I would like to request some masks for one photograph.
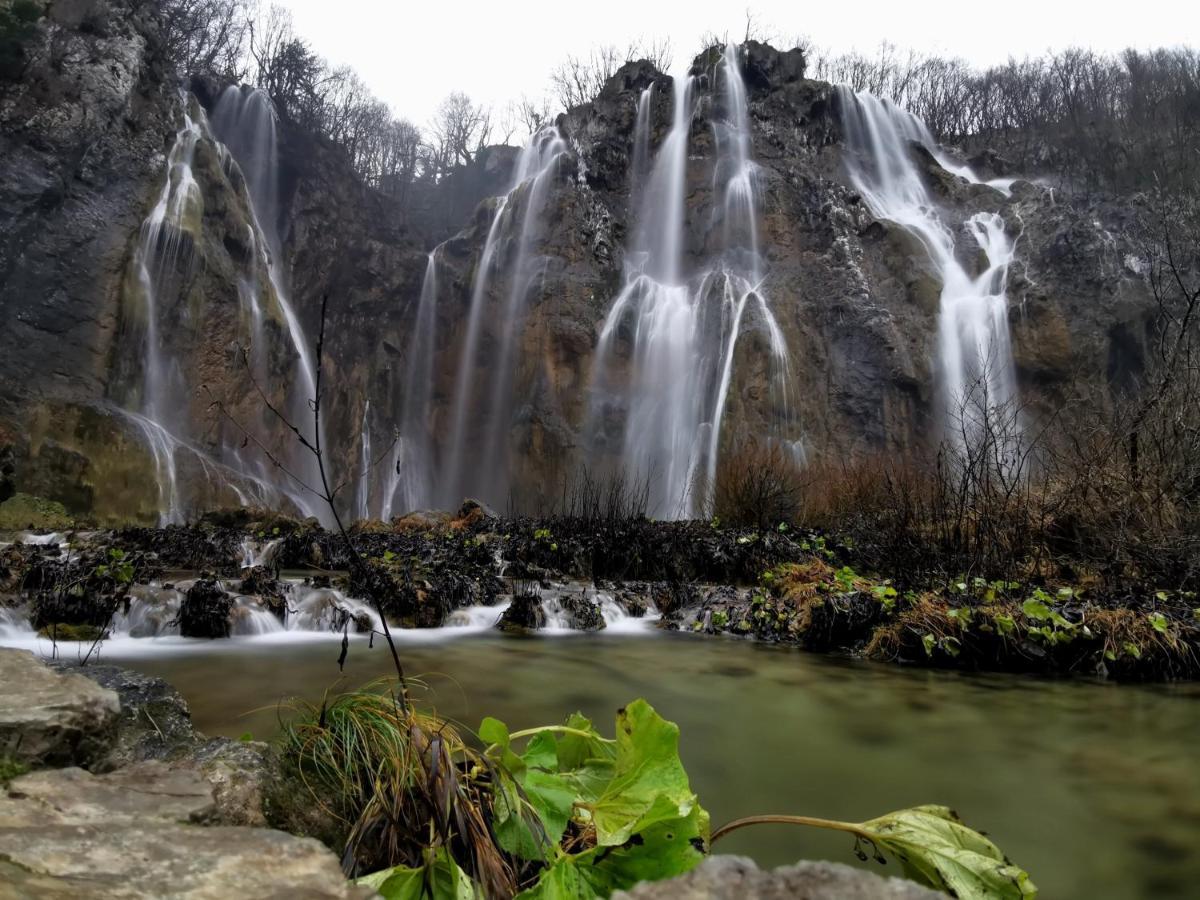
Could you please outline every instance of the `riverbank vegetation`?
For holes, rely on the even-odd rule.
[[[605,737],[583,715],[573,714],[564,723],[512,732],[500,721],[486,717],[474,735],[409,705],[391,684],[383,683],[302,708],[282,737],[283,757],[316,804],[340,824],[335,842],[343,847],[343,869],[388,898],[473,896],[534,898],[604,897],[617,890],[682,874],[701,862],[723,835],[751,825],[796,825],[837,830],[853,838],[853,851],[862,859],[897,862],[906,877],[965,900],[996,900],[1037,896],[1029,876],[946,807],[926,806],[903,810],[861,823],[779,815],[739,820],[714,830],[678,759],[679,730],[639,699],[617,712],[614,738]]]

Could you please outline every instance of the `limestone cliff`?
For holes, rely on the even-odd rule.
[[[290,505],[288,483],[255,444],[272,447],[281,462],[303,474],[305,461],[263,399],[285,413],[303,409],[295,325],[311,347],[323,300],[329,305],[323,370],[327,453],[349,512],[367,432],[373,459],[390,446],[412,385],[408,376],[427,252],[439,244],[427,423],[436,459],[445,458],[480,259],[501,195],[510,187],[516,152],[498,148],[442,186],[426,185],[420,206],[405,210],[361,183],[339,151],[286,122],[279,122],[278,259],[265,250],[244,173],[207,123],[224,86],[205,78],[178,85],[162,51],[151,12],[128,0],[52,0],[29,40],[24,72],[0,85],[0,306],[5,324],[0,365],[0,447],[7,458],[7,488],[60,500],[72,511],[105,519],[153,519],[164,511],[164,464],[173,466],[180,512],[245,500]],[[740,53],[760,195],[756,225],[766,265],[763,286],[788,348],[788,390],[794,434],[810,458],[909,450],[939,438],[932,359],[940,288],[922,247],[903,229],[873,216],[849,179],[837,92],[804,77],[804,57],[751,42]],[[649,127],[649,152],[658,149],[671,122],[670,80],[645,62],[623,67],[594,102],[562,115],[557,124],[567,150],[553,169],[534,253],[541,267],[516,335],[512,377],[498,409],[479,391],[461,436],[471,453],[486,445],[482,430],[502,424],[500,449],[471,465],[489,476],[490,503],[533,505],[550,500],[578,464],[597,461],[583,434],[600,329],[621,284],[636,207],[634,126],[642,91],[656,83]],[[912,148],[947,219],[959,225],[982,210],[1000,213],[1017,246],[1006,292],[1021,398],[1035,411],[1050,409],[1079,378],[1099,388],[1138,373],[1153,309],[1126,227],[1135,200],[1080,206],[1030,182],[1017,181],[1010,195],[951,176],[916,147]],[[715,191],[718,52],[708,51],[693,63],[696,97],[687,143],[685,263],[698,268],[713,252],[720,200]],[[189,167],[196,195],[172,229],[169,284],[148,308],[139,261],[155,205],[173,186],[172,151],[186,122],[199,123]],[[737,343],[721,443],[765,431],[778,406],[769,387],[767,334],[752,327]],[[502,240],[480,300],[485,306],[468,376],[484,386],[495,379],[517,247]],[[169,380],[173,427],[167,454],[137,417]],[[148,379],[146,309],[154,309],[164,375]],[[388,457],[370,475],[368,511],[376,512],[396,457]],[[611,378],[628,379],[628,359],[617,355]]]

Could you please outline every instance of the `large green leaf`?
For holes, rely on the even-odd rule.
[[[375,889],[386,900],[471,900],[475,900],[475,893],[471,879],[455,862],[445,848],[430,852],[425,866],[414,868],[399,866],[377,872],[357,879],[356,883]]]
[[[557,758],[555,740],[548,734],[536,734],[520,757],[512,750],[510,732],[503,722],[489,717],[484,720],[479,729],[480,738],[491,744],[500,764],[496,773],[493,826],[498,844],[507,851],[527,860],[545,860],[552,847],[556,847],[561,840],[574,805],[576,793],[573,787],[556,774]]]
[[[707,815],[698,805],[685,817],[661,821],[644,829],[620,847],[596,847],[581,854],[561,856],[550,868],[545,870],[537,884],[518,895],[518,900],[593,900],[610,896],[616,890],[630,888],[641,881],[657,881],[685,873],[704,859],[703,849],[710,829]]]
[[[623,845],[635,833],[657,823],[688,816],[697,805],[697,799],[690,789],[687,776],[678,755],[679,730],[676,725],[663,719],[643,700],[637,700],[618,712],[616,754],[611,777],[588,805],[591,822],[595,826],[597,843],[601,846]],[[589,763],[584,768],[595,769],[599,767]]]
[[[856,826],[874,842],[879,850],[899,860],[906,877],[964,900],[1023,900],[1037,896],[1037,889],[1023,870],[1013,865],[991,841],[968,827],[948,807],[927,805],[890,813]]]

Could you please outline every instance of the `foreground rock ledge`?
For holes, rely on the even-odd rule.
[[[31,765],[90,765],[107,753],[115,738],[120,706],[117,694],[76,673],[53,671],[28,651],[0,649],[0,754]]]
[[[77,767],[44,769],[16,778],[0,794],[0,900],[14,898],[133,900],[168,897],[203,900],[239,897],[362,899],[374,893],[346,882],[336,856],[319,841],[265,828],[204,824],[226,820],[226,802],[215,796],[223,785],[199,762],[190,767],[145,760],[98,775]],[[119,741],[116,732],[122,711],[117,694],[74,672],[56,672],[27,652],[0,648],[0,721],[4,729],[1,750],[40,767],[58,761],[83,761],[105,766],[104,754],[116,744],[128,744],[123,755],[128,758],[139,745]],[[134,675],[126,680],[138,684],[152,680]],[[241,780],[235,767],[230,776]]]
[[[628,892],[617,891],[611,900],[945,900],[945,895],[932,891],[913,882],[892,877],[887,878],[842,864],[826,862],[804,862],[767,871],[759,869],[752,860],[741,856],[719,855],[710,858],[687,874],[667,881],[640,884]]]

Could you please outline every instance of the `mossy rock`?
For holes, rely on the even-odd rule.
[[[0,504],[0,530],[7,531],[29,529],[61,530],[72,527],[73,521],[61,503],[22,493],[18,493]]]
[[[105,630],[99,626],[87,624],[73,624],[57,622],[42,626],[38,631],[39,636],[46,639],[69,642],[93,642],[102,638]]]
[[[26,774],[31,770],[29,764],[23,761],[18,760],[5,754],[0,754],[0,787],[4,787],[12,780]]]

